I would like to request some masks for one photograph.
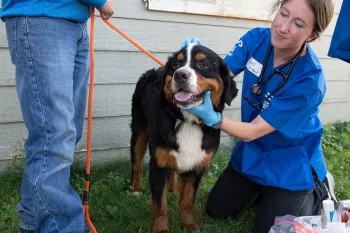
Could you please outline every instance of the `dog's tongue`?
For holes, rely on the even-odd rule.
[[[175,99],[179,101],[186,101],[190,99],[193,95],[192,93],[184,91],[180,91],[175,94]]]

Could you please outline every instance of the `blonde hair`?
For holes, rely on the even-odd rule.
[[[325,30],[331,21],[334,11],[334,0],[305,0],[309,6],[312,11],[314,15],[315,20],[315,24],[313,29],[313,33],[315,37],[312,41],[320,37],[321,33]],[[286,3],[291,0],[279,0],[273,5],[271,13],[272,14],[277,11]]]

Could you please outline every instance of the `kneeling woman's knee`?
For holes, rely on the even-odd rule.
[[[218,208],[214,207],[216,206],[211,203],[207,202],[206,209],[206,213],[207,213],[209,217],[216,218],[221,218],[222,216],[221,212],[220,214],[219,212],[220,212]]]
[[[236,209],[231,208],[226,204],[228,203],[223,203],[222,201],[215,198],[215,200],[213,197],[209,196],[206,207],[206,213],[207,213],[209,217],[216,218],[222,218],[235,217],[239,215],[239,211]]]

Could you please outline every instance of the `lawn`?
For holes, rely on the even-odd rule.
[[[123,161],[115,161],[106,165],[92,168],[92,185],[89,193],[90,209],[90,214],[92,221],[99,233],[141,233],[150,232],[151,224],[151,210],[150,191],[148,185],[148,174],[147,163],[145,163],[143,174],[143,196],[137,197],[130,194],[130,183],[131,165],[129,161],[121,160]],[[219,174],[227,165],[229,158],[230,150],[222,148],[216,155],[213,163],[203,179],[200,186],[197,197],[195,207],[195,213],[202,229],[202,232],[218,232],[222,233],[226,232],[251,233],[254,220],[254,209],[251,209],[244,213],[237,219],[226,221],[213,220],[205,215],[205,204],[209,191]],[[0,196],[0,232],[12,233],[18,232],[19,217],[16,212],[15,208],[16,204],[19,200],[19,190],[22,173],[22,165],[17,162],[8,172],[5,176],[1,177]],[[180,228],[176,195],[175,193],[169,193],[168,200],[168,206],[169,222],[173,233],[182,232]],[[75,189],[80,193],[83,192],[85,172],[77,167],[73,167],[71,181]]]
[[[151,209],[150,192],[148,186],[148,177],[147,162],[144,167],[143,178],[144,195],[139,197],[132,196],[129,192],[131,164],[128,160],[121,160],[112,162],[103,166],[93,167],[91,179],[92,183],[89,195],[90,205],[90,216],[95,226],[99,233],[113,233],[126,232],[135,233],[150,232],[151,224]],[[208,194],[218,176],[227,165],[231,151],[225,148],[221,148],[216,155],[211,166],[208,170],[200,185],[195,205],[195,213],[202,230],[201,232],[236,233],[250,233],[255,219],[255,208],[250,208],[236,219],[226,220],[213,220],[206,216],[205,211],[205,205]],[[325,131],[322,142],[328,169],[334,174],[336,182],[336,196],[341,200],[350,198],[350,123],[342,123],[334,125],[325,125]],[[22,173],[22,163],[17,161],[6,173],[0,177],[1,181],[0,192],[0,232],[13,233],[18,232],[19,217],[15,209],[16,204],[19,200],[19,190]],[[179,226],[178,208],[175,193],[170,193],[168,197],[168,207],[169,221],[172,233],[177,233],[182,232]],[[82,193],[85,175],[83,170],[75,166],[72,170],[71,182],[78,192]]]

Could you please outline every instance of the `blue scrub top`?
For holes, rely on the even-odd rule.
[[[298,58],[292,71],[285,85],[272,96],[260,104],[261,111],[256,110],[245,100],[244,95],[252,102],[253,97],[251,87],[258,82],[258,78],[261,72],[265,57],[271,42],[270,28],[257,28],[250,31],[239,40],[225,58],[231,72],[236,75],[244,71],[241,106],[241,117],[243,122],[251,122],[258,114],[269,124],[277,130],[251,142],[238,141],[231,156],[231,163],[235,170],[251,180],[262,185],[277,187],[290,190],[303,190],[315,187],[312,169],[314,169],[321,183],[326,176],[326,167],[321,146],[321,139],[323,128],[318,116],[318,108],[324,97],[326,90],[325,79],[321,65],[311,47],[307,44],[308,53]],[[281,75],[275,75],[263,87],[262,93],[257,98],[256,102],[263,101],[268,94],[273,92],[283,80]],[[263,80],[273,71],[273,59],[274,53],[272,48],[267,64]],[[281,70],[287,73],[290,65],[288,65]]]
[[[350,63],[350,31],[349,27],[350,15],[350,1],[348,0],[344,0],[339,14],[334,32],[332,38],[329,51],[328,56],[336,58],[338,58],[347,62]]]

